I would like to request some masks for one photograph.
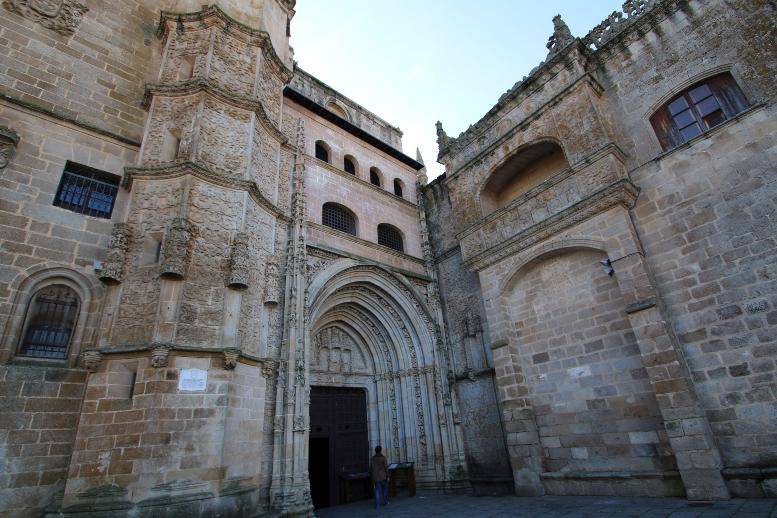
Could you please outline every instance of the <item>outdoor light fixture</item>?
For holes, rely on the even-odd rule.
[[[612,261],[608,258],[606,259],[598,261],[605,267],[602,271],[612,277],[614,274],[614,269],[612,265]]]
[[[616,259],[607,258],[599,261],[599,263],[605,267],[601,270],[609,276],[613,276],[615,272],[613,264],[618,261],[634,255],[645,255],[640,251],[630,253]]]

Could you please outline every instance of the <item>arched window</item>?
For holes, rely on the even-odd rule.
[[[500,208],[504,207],[530,189],[569,167],[568,162],[561,147],[553,141],[540,141],[524,147],[508,158],[491,173],[480,194],[481,205],[483,217]]]
[[[19,356],[59,359],[67,358],[68,349],[76,323],[80,302],[76,293],[69,287],[59,284],[53,284],[40,289],[33,297],[27,312],[26,323],[19,348]]]
[[[380,187],[381,185],[381,178],[379,169],[375,167],[371,167],[370,170],[370,183],[373,185]]]
[[[346,155],[344,158],[344,162],[343,167],[344,171],[355,176],[357,171],[356,161],[354,157],[350,155]]]
[[[403,197],[403,186],[401,180],[397,179],[394,179],[393,186],[394,184],[394,194],[399,197]]]
[[[320,160],[329,163],[330,158],[329,157],[329,146],[321,140],[315,142],[315,157]]]
[[[699,135],[749,107],[749,103],[731,75],[727,72],[706,79],[681,92],[652,115],[650,121],[664,151],[671,149]]]
[[[354,235],[357,235],[356,224],[356,217],[352,212],[343,206],[335,203],[328,202],[323,205],[322,212],[322,224],[331,228]]]
[[[388,247],[400,252],[404,252],[402,233],[395,227],[389,224],[382,223],[378,225],[378,244]]]

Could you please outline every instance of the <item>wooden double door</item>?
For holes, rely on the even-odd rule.
[[[354,481],[362,480],[359,474],[369,471],[369,449],[367,420],[366,393],[364,389],[344,387],[326,387],[312,386],[310,397],[310,418],[309,473],[313,503],[317,509],[341,503],[341,487],[349,477]],[[358,484],[349,484],[353,492],[365,492]],[[364,496],[370,497],[368,488]]]

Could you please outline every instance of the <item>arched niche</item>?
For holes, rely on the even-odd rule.
[[[523,147],[509,157],[493,170],[484,184],[480,194],[482,215],[485,216],[507,205],[522,194],[558,173],[568,168],[569,164],[561,146],[555,141],[543,140]]]

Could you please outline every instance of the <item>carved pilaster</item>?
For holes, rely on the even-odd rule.
[[[98,369],[101,362],[101,352],[95,349],[85,350],[81,355],[80,360],[81,367],[85,369],[90,372],[96,372]]]
[[[84,3],[79,0],[5,0],[2,5],[8,10],[40,24],[45,27],[66,36],[73,34],[78,28],[82,20],[83,14],[89,10]]]
[[[161,276],[173,279],[181,279],[185,277],[189,264],[192,240],[193,236],[193,226],[186,218],[174,218],[167,229],[161,252]]]
[[[236,234],[233,241],[230,259],[230,268],[228,282],[229,288],[242,289],[247,288],[249,283],[249,265],[250,261],[247,234],[241,232]]]
[[[277,256],[268,256],[265,268],[265,296],[264,300],[265,304],[278,304],[281,296],[280,289],[279,268]]]
[[[0,175],[2,173],[15,155],[17,146],[20,139],[17,133],[13,130],[5,126],[0,125]]]
[[[120,283],[123,279],[125,271],[125,265],[130,236],[130,227],[125,223],[116,223],[113,227],[109,247],[107,253],[107,257],[100,275],[100,280],[109,284]]]

